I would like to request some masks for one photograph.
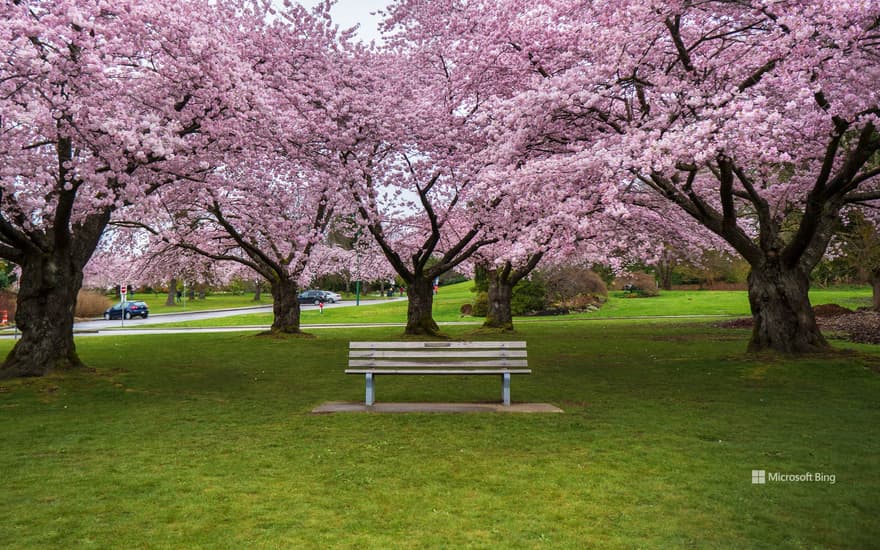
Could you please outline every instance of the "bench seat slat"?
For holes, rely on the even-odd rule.
[[[350,359],[363,358],[472,358],[492,358],[513,357],[524,358],[528,356],[526,350],[484,350],[474,351],[451,351],[447,350],[427,351],[397,350],[390,350],[374,351],[370,350],[356,351],[352,351],[348,354]]]
[[[436,369],[346,369],[345,374],[365,374],[369,373],[376,374],[397,374],[420,375],[501,375],[506,373],[513,374],[531,374],[531,369],[476,369],[472,370],[462,369],[434,370]]]
[[[446,342],[438,341],[436,342],[350,342],[350,349],[458,349],[476,349],[480,348],[493,349],[526,349],[526,341],[483,342]]]
[[[375,367],[426,368],[464,368],[501,367],[527,367],[529,363],[525,360],[498,360],[476,361],[445,361],[423,362],[385,360],[376,360],[367,359],[363,360],[349,360],[349,367]]]

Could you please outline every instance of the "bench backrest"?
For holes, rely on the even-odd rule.
[[[422,342],[350,342],[349,359],[349,367],[362,368],[415,368],[419,369],[434,368],[521,368],[527,366],[526,342],[505,341],[501,342],[444,342],[440,341]]]

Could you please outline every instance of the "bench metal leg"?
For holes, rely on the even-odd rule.
[[[365,404],[368,406],[372,406],[374,403],[374,394],[373,373],[366,373],[366,391]]]
[[[507,372],[502,375],[503,379],[502,384],[502,398],[504,406],[508,406],[511,404],[510,397],[510,374],[511,373]]]

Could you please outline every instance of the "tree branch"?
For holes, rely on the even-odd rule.
[[[779,60],[777,57],[769,61],[757,69],[742,82],[737,87],[740,92],[741,92],[757,84],[765,74],[773,70]]]
[[[880,190],[875,191],[866,192],[858,193],[850,193],[844,196],[844,201],[851,204],[856,203],[861,203],[876,200],[880,200]]]
[[[693,65],[688,51],[680,35],[680,16],[676,15],[671,21],[670,18],[666,18],[664,22],[665,25],[669,31],[674,44],[682,64],[686,71],[693,72],[695,69]]]
[[[540,251],[531,255],[525,266],[514,271],[509,277],[509,282],[511,285],[515,285],[521,280],[534,270],[545,255],[545,251]]]
[[[440,176],[439,172],[432,176],[425,188],[416,187],[420,201],[429,220],[431,231],[431,235],[423,244],[412,256],[415,271],[419,271],[427,262],[434,250],[441,237],[439,221],[427,195],[430,190],[436,183]]]
[[[285,274],[285,269],[274,260],[270,258],[258,247],[248,241],[225,217],[218,202],[214,199],[212,207],[208,209],[215,217],[220,225],[225,229],[227,233],[244,251],[254,262],[263,264],[274,272],[279,276]]]

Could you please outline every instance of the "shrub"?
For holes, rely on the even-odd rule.
[[[488,312],[488,304],[489,304],[487,292],[479,292],[475,298],[474,302],[472,306],[472,315],[475,317],[485,317]]]
[[[94,291],[80,290],[77,299],[75,317],[98,317],[102,315],[106,309],[112,305],[112,301],[106,297],[102,292]]]
[[[605,302],[608,292],[607,286],[598,273],[581,266],[562,266],[543,273],[549,301],[564,308],[579,311],[586,309],[591,306],[598,307]]]
[[[520,281],[514,286],[511,298],[511,311],[513,315],[523,315],[527,313],[544,309],[547,305],[546,294],[546,288],[541,277],[535,275]]]
[[[456,271],[449,271],[439,276],[439,281],[441,285],[449,285],[467,281],[470,279],[466,276]]]
[[[17,280],[17,276],[15,272],[16,266],[13,264],[4,260],[0,260],[0,289],[6,289],[14,284]]]
[[[465,304],[464,304],[460,307],[460,311],[461,315],[466,316],[472,316],[473,314],[473,305],[468,303]]]
[[[612,267],[604,264],[596,263],[591,266],[590,270],[597,274],[606,286],[611,284],[615,277],[615,273]]]
[[[562,266],[542,273],[549,297],[555,302],[563,302],[579,295],[597,296],[607,296],[608,291],[604,282],[598,274],[583,266]]]
[[[487,269],[481,265],[476,265],[474,271],[473,286],[470,291],[478,293],[487,291],[489,286]]]

